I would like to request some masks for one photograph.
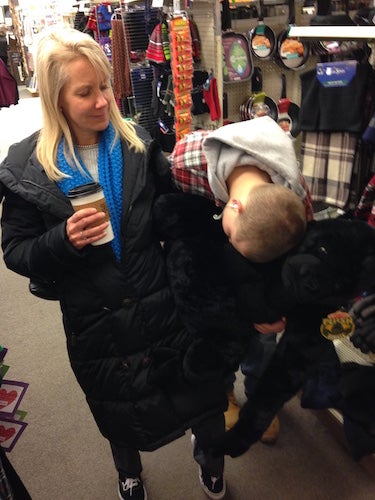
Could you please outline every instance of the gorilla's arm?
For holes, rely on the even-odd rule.
[[[297,315],[289,317],[285,333],[281,340],[269,365],[259,382],[256,392],[252,398],[244,404],[240,412],[239,420],[233,428],[222,435],[220,439],[210,443],[205,443],[206,447],[212,449],[216,455],[227,454],[233,457],[237,457],[247,451],[252,444],[257,442],[272,420],[275,415],[298,391],[303,385],[308,373],[313,365],[334,355],[332,344],[318,333],[322,314],[318,309],[314,314],[311,307],[305,308],[301,306]]]

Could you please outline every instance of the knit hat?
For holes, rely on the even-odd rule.
[[[160,64],[165,64],[166,60],[163,48],[162,33],[162,27],[161,23],[156,25],[151,34],[150,39],[148,46],[146,50],[146,57],[151,63]]]

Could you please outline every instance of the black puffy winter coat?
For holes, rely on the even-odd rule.
[[[158,194],[172,189],[169,174],[169,164],[157,145],[143,131],[139,130],[148,145],[146,153],[134,153],[123,143],[123,171],[122,262],[116,260],[110,244],[77,250],[69,242],[66,235],[66,219],[73,214],[70,202],[54,183],[48,179],[35,154],[36,134],[11,147],[0,168],[0,181],[4,195],[2,222],[2,247],[6,266],[20,275],[55,282],[58,287],[70,361],[76,377],[84,392],[99,429],[106,438],[120,446],[129,446],[142,450],[152,450],[183,434],[185,430],[204,418],[222,412],[227,404],[224,386],[220,380],[191,382],[183,375],[183,359],[193,340],[176,314],[174,302],[167,282],[163,250],[155,231],[152,216],[153,201]]]

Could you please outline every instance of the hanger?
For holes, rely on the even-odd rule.
[[[122,18],[122,9],[120,8],[115,8],[111,18],[111,20],[121,20]]]

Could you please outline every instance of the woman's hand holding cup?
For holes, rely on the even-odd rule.
[[[70,243],[77,249],[81,249],[90,244],[92,244],[100,240],[106,236],[109,223],[104,212],[99,212],[94,208],[85,208],[77,211],[67,220],[66,231]]]
[[[80,249],[84,247],[88,244],[99,245],[110,242],[114,237],[110,220],[110,216],[102,188],[99,183],[93,182],[76,187],[70,190],[68,195],[75,213],[68,219],[67,226],[67,233],[69,240],[75,248]]]

